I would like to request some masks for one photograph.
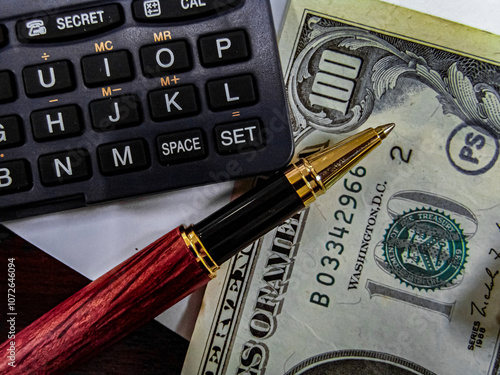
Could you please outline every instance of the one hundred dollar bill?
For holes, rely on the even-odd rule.
[[[342,0],[328,1],[292,0],[279,41],[298,156],[321,149],[365,128],[395,122],[396,128],[382,145],[312,206],[303,210],[235,257],[208,287],[183,371],[184,375],[249,374],[443,374],[499,374],[500,354],[500,131],[500,37],[426,15],[372,0]]]

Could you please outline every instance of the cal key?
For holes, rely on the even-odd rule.
[[[221,0],[217,1],[209,0],[179,0],[175,1],[169,0],[134,0],[133,7],[134,16],[138,21],[149,22],[174,21],[199,18],[207,16],[211,14],[218,13],[235,7],[242,3],[242,0]]]

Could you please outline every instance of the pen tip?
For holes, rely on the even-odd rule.
[[[394,129],[395,125],[394,123],[390,123],[385,125],[379,126],[375,129],[378,135],[382,140],[386,138],[390,132]]]

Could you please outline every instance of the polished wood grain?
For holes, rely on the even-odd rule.
[[[16,335],[16,368],[8,367],[6,360],[0,361],[0,373],[17,374],[39,374],[52,373],[67,367],[73,363],[101,352],[102,348],[118,340],[139,326],[146,323],[182,298],[209,281],[208,273],[200,267],[195,258],[185,244],[177,228],[158,240],[81,290],[48,312]],[[2,354],[7,351],[8,341],[0,347]]]

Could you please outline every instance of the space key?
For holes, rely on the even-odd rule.
[[[17,23],[16,28],[18,39],[22,42],[37,43],[58,42],[62,40],[82,38],[103,32],[120,25],[124,20],[122,8],[117,4],[109,4],[67,12],[45,15],[30,19],[22,20]]]

